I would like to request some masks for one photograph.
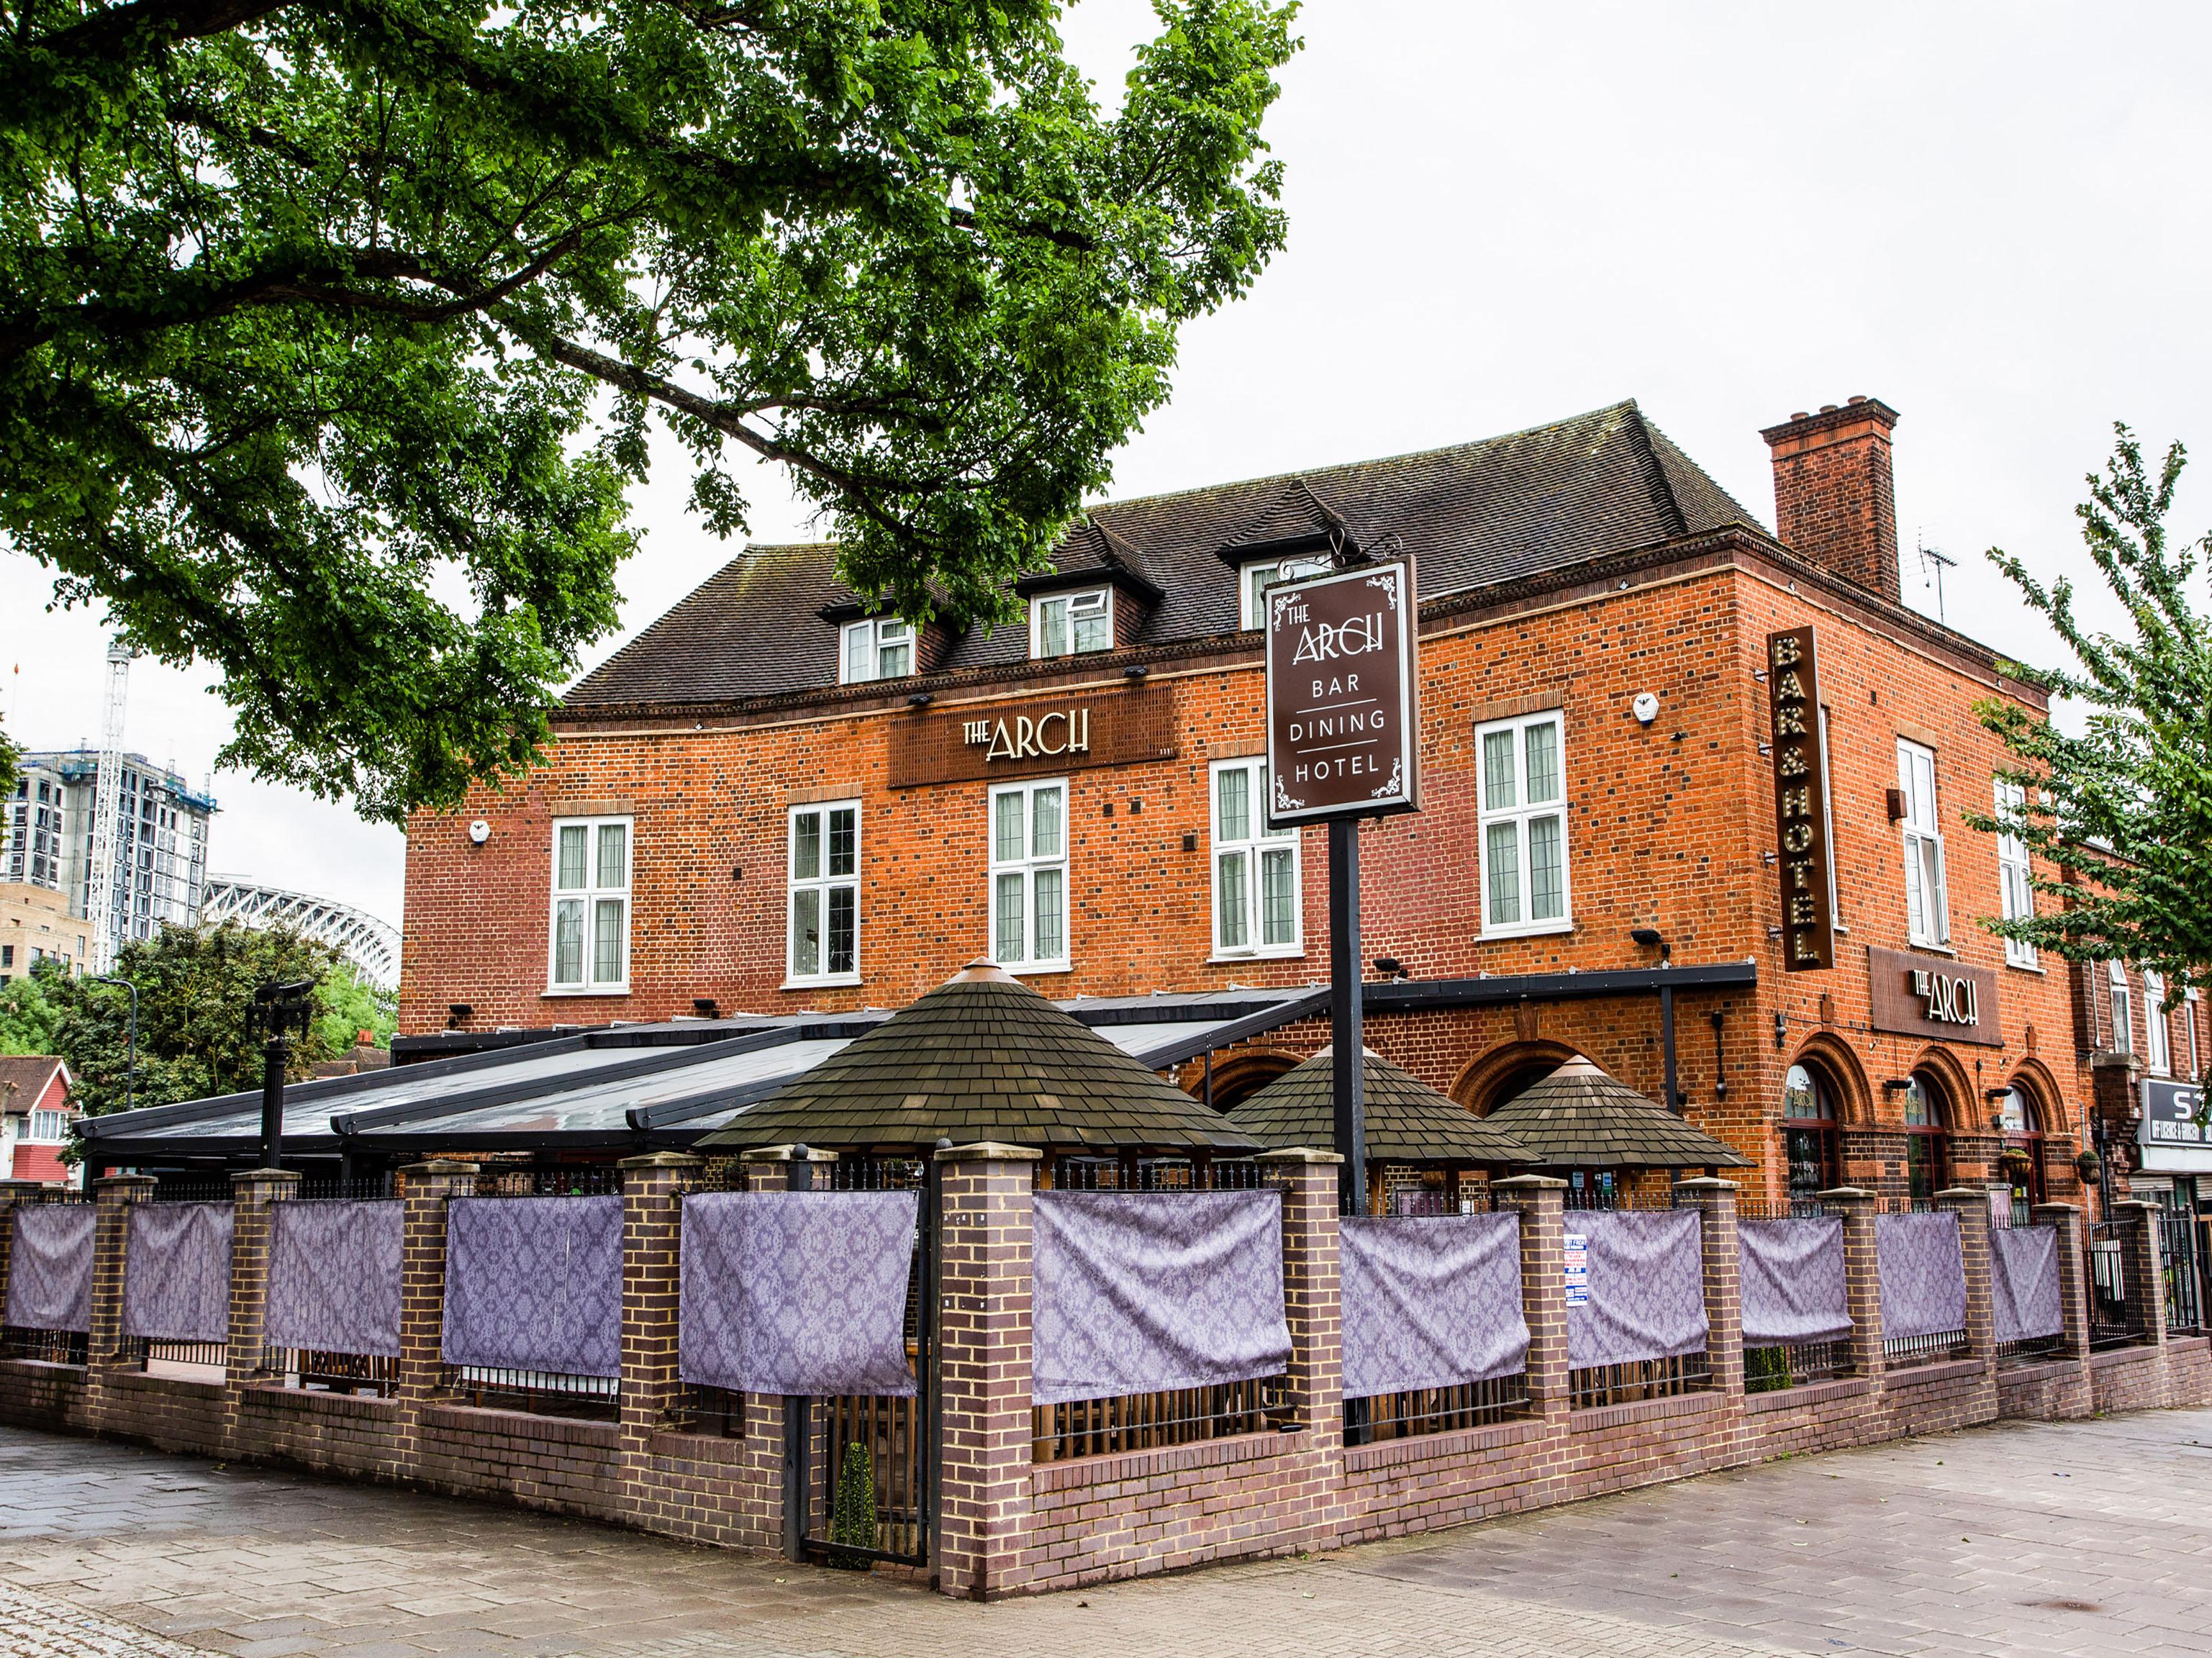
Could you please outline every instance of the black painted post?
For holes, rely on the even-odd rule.
[[[1358,823],[1356,819],[1338,819],[1328,823],[1329,855],[1334,1150],[1344,1160],[1340,1168],[1340,1212],[1354,1214],[1364,1212],[1366,1181],[1364,1110],[1364,1042],[1359,905]]]
[[[783,1396],[784,1473],[784,1551],[788,1561],[804,1562],[811,1495],[811,1398],[805,1395]],[[787,1189],[799,1193],[812,1188],[812,1166],[808,1147],[802,1144],[792,1146],[787,1168]]]
[[[1677,1061],[1675,1039],[1674,992],[1672,986],[1662,984],[1660,992],[1661,1035],[1663,1060],[1664,1102],[1669,1111],[1680,1113],[1681,1102],[1677,1085]]]
[[[284,1083],[289,1047],[281,1023],[273,1029],[264,1042],[261,1117],[261,1167],[270,1170],[281,1167]]]

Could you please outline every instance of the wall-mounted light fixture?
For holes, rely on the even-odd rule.
[[[711,1020],[717,1017],[718,1005],[716,999],[710,997],[694,997],[691,1005],[695,1014],[701,1018]]]
[[[915,691],[908,695],[906,700],[908,706],[917,708],[927,706],[933,701],[933,694],[927,691]]]
[[[1399,959],[1386,956],[1373,958],[1372,964],[1376,970],[1393,980],[1405,980],[1410,975]]]
[[[473,1014],[472,1005],[465,1003],[449,1004],[447,1029],[460,1029]]]
[[[1665,940],[1658,929],[1645,925],[1632,928],[1630,935],[1634,944],[1645,948],[1657,948],[1662,963],[1666,963],[1670,959],[1671,945]]]
[[[1133,683],[1140,682],[1149,675],[1149,667],[1143,664],[1132,664],[1124,667],[1122,672],[1125,679]]]

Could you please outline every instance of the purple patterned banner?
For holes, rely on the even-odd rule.
[[[1875,1226],[1884,1339],[1915,1338],[1961,1331],[1966,1323],[1965,1284],[1958,1218],[1948,1212],[1876,1215]]]
[[[442,1359],[451,1364],[601,1377],[619,1376],[622,1284],[623,1199],[618,1196],[454,1199],[447,1205],[447,1253],[442,1344]]]
[[[1854,1326],[1848,1309],[1842,1219],[1838,1216],[1765,1221],[1742,1220],[1737,1224],[1743,1340],[1747,1347],[1829,1341],[1847,1337]]]
[[[94,1206],[88,1203],[41,1204],[15,1206],[4,1315],[4,1324],[16,1328],[64,1332],[88,1332],[94,1249]]]
[[[2003,1227],[1991,1230],[1991,1272],[1994,1340],[2001,1343],[2057,1335],[2063,1332],[2057,1231],[2048,1226]]]
[[[271,1206],[268,1294],[264,1339],[272,1347],[319,1352],[395,1357],[399,1353],[403,1204],[397,1200],[284,1201]]]
[[[1528,1336],[1522,1308],[1518,1213],[1508,1212],[1417,1218],[1346,1217],[1340,1222],[1343,1392],[1349,1399],[1413,1389],[1449,1387],[1519,1373],[1525,1368]]]
[[[1171,1390],[1278,1375],[1288,1363],[1291,1345],[1285,1312],[1279,1194],[1272,1191],[1175,1193],[1038,1192],[1034,1199],[1032,1401],[1039,1405]]]
[[[696,1193],[684,1198],[682,1212],[679,1374],[688,1382],[765,1394],[911,1396],[917,1391],[905,1351],[904,1326],[918,1215],[918,1193],[895,1191],[873,1193],[797,1192]]]
[[[1578,1303],[1571,1296],[1567,1310],[1570,1368],[1583,1369],[1652,1358],[1676,1357],[1705,1351],[1709,1327],[1704,1294],[1701,1214],[1694,1209],[1664,1211],[1572,1211],[1565,1217],[1565,1233],[1587,1240],[1588,1297]]]
[[[123,1330],[126,1336],[167,1340],[216,1343],[228,1342],[234,1206],[229,1202],[181,1203],[141,1202],[130,1206],[127,1234]]]

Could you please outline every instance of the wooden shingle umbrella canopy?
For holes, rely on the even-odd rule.
[[[1751,1166],[1750,1160],[1607,1074],[1578,1054],[1483,1121],[1526,1145],[1543,1169],[1683,1169]]]
[[[1365,1149],[1370,1162],[1465,1165],[1520,1166],[1535,1163],[1535,1154],[1490,1121],[1484,1121],[1395,1065],[1370,1052],[1364,1052]],[[1333,1051],[1325,1049],[1243,1100],[1228,1113],[1228,1121],[1271,1150],[1295,1146],[1328,1148],[1334,1144]]]
[[[1259,1149],[1249,1136],[994,964],[976,962],[698,1143],[700,1151],[726,1151],[799,1142],[814,1147],[929,1147],[945,1138],[958,1145],[994,1140],[1053,1151],[1151,1150],[1240,1157]]]

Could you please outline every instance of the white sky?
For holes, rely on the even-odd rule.
[[[1861,392],[1899,408],[1897,492],[1909,603],[1935,610],[1911,553],[1917,537],[1960,561],[1946,581],[1948,620],[2002,649],[2043,655],[2036,627],[1979,554],[2001,544],[2047,574],[2068,567],[2093,582],[2071,513],[2119,417],[2160,449],[2173,436],[2212,445],[2203,286],[2212,246],[2212,111],[2202,71],[2212,57],[2212,9],[2177,3],[1872,3],[1814,9],[1743,3],[1468,5],[1434,0],[1310,0],[1269,137],[1287,167],[1290,245],[1245,301],[1186,331],[1174,400],[1119,459],[1114,495],[1141,494],[1424,448],[1527,427],[1629,396],[1765,522],[1772,517],[1763,424]],[[398,921],[404,851],[400,835],[294,791],[218,774],[212,866],[346,900]],[[24,556],[0,550],[0,703],[10,733],[33,748],[98,738],[104,633],[93,615],[42,615],[51,585]],[[731,556],[684,513],[681,473],[668,465],[636,501],[646,543],[622,576],[627,638]],[[132,677],[127,744],[200,777],[229,728],[204,675],[140,662]],[[1113,88],[1152,16],[1139,0],[1083,0],[1066,27],[1078,61]],[[775,473],[755,483],[754,535],[792,539],[810,528]],[[2200,531],[2212,491],[2187,490],[2174,527]]]

